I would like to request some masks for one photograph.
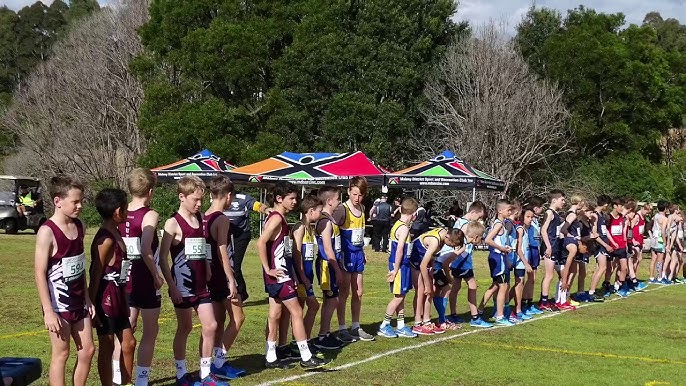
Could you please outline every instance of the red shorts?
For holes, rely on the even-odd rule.
[[[283,283],[271,284],[266,284],[265,288],[270,298],[279,299],[283,301],[293,298],[298,296],[295,284],[292,279]]]
[[[60,317],[70,324],[74,324],[88,317],[88,312],[84,307],[84,309],[69,311],[56,312]]]
[[[206,295],[200,296],[183,297],[182,302],[178,304],[174,304],[174,308],[186,309],[190,308],[197,309],[200,304],[212,303],[208,292]]]

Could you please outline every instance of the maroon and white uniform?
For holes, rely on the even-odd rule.
[[[142,258],[141,239],[143,232],[142,225],[145,215],[152,210],[147,207],[142,207],[133,211],[129,211],[127,215],[127,219],[125,223],[119,224],[118,228],[127,247],[127,257],[131,262],[131,266],[126,287],[126,291],[128,298],[129,306],[142,309],[151,309],[160,308],[161,304],[161,296],[160,291],[155,288],[153,276]],[[159,269],[159,241],[156,229],[152,242],[152,250],[156,269]]]
[[[222,261],[217,242],[211,235],[211,228],[214,222],[219,218],[225,214],[219,211],[206,216],[203,220],[203,224],[207,246],[208,256],[211,260],[211,277],[208,283],[208,288],[210,292],[212,301],[219,302],[223,302],[230,294],[226,275],[223,268]],[[233,262],[229,254],[231,267],[233,267]],[[227,251],[230,253],[232,249],[227,246]]]
[[[94,238],[91,250],[91,266],[99,257],[99,253],[97,247],[102,241],[109,238],[113,240],[114,254],[114,261],[110,264],[104,265],[98,290],[94,303],[96,308],[96,312],[101,319],[103,316],[116,319],[121,318],[128,318],[129,314],[129,308],[126,299],[126,282],[131,261],[126,258],[126,253],[121,247],[114,234],[105,229],[100,228]]]
[[[84,251],[84,231],[83,224],[78,220],[73,221],[78,231],[75,239],[69,239],[53,220],[47,220],[43,225],[51,229],[57,246],[53,256],[49,257],[47,272],[47,280],[52,309],[69,323],[74,323],[86,317],[88,313],[85,306],[86,288],[87,288],[85,272],[86,258]]]
[[[290,238],[288,225],[283,215],[276,211],[272,211],[267,217],[265,224],[272,216],[279,216],[281,223],[280,231],[275,240],[271,240],[267,242],[267,255],[268,265],[270,269],[282,269],[286,275],[279,277],[272,277],[263,271],[263,275],[265,283],[265,289],[270,297],[286,300],[297,296],[295,284],[291,275],[293,271],[292,260],[289,253],[292,249],[292,243]]]
[[[203,221],[200,213],[196,214],[200,226],[197,228],[192,228],[178,212],[174,216],[182,232],[182,240],[176,245],[171,244],[170,251],[173,261],[172,275],[176,286],[184,300],[182,304],[175,304],[175,307],[182,308],[197,307],[198,304],[210,302],[210,294],[207,287],[207,265],[206,241],[204,235]]]

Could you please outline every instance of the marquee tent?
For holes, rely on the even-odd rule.
[[[177,180],[185,176],[197,176],[204,180],[210,179],[214,176],[221,173],[225,173],[236,167],[228,163],[207,149],[205,149],[194,155],[170,164],[151,169],[157,176],[158,180],[167,182]]]

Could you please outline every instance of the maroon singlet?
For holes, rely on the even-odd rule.
[[[99,254],[97,246],[105,239],[111,239],[114,243],[114,263],[105,265],[101,274],[100,283],[95,301],[96,310],[111,318],[120,318],[129,316],[129,308],[126,299],[126,279],[128,275],[128,270],[130,262],[126,259],[126,254],[120,245],[116,236],[106,229],[100,228],[94,238],[91,249],[91,267],[93,262],[99,259]]]
[[[206,254],[199,255],[191,255],[187,256],[186,251],[187,240],[191,238],[193,243],[199,243],[199,238],[205,244],[202,216],[198,212],[196,216],[200,225],[198,228],[192,228],[178,212],[173,215],[182,231],[182,238],[179,244],[170,246],[170,252],[173,258],[173,265],[172,274],[174,278],[175,284],[182,297],[186,298],[190,297],[209,298],[209,292],[207,286],[207,269]]]
[[[81,311],[85,309],[86,284],[85,267],[86,260],[84,250],[84,229],[80,220],[74,220],[77,230],[77,239],[69,239],[53,220],[47,220],[43,225],[51,229],[57,245],[57,249],[49,259],[47,270],[47,276],[48,288],[53,311],[60,313],[72,311]]]

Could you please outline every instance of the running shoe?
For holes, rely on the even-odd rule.
[[[552,309],[553,304],[551,303],[545,302],[547,303],[540,302],[538,308],[541,311],[554,312]]]
[[[575,307],[577,307],[581,304],[580,303],[574,300],[570,299],[566,302],[566,303],[571,305]]]
[[[659,284],[658,279],[657,281],[654,277],[653,279],[651,279],[648,281],[650,285],[651,284]]]
[[[384,327],[380,327],[377,333],[377,335],[388,338],[396,338],[399,336],[398,335],[393,329],[390,325],[385,325]]]
[[[545,313],[537,307],[538,306],[532,304],[531,306],[527,308],[527,314],[532,315],[539,315]]]
[[[561,304],[559,303],[556,304],[557,308],[564,311],[572,311],[576,310],[576,306],[571,305],[569,302],[566,302]]]
[[[312,345],[319,349],[324,350],[335,350],[339,349],[343,347],[343,342],[342,342],[331,334],[327,333],[324,337],[312,338]]]
[[[523,320],[518,318],[516,314],[514,313],[510,313],[510,315],[508,318],[509,321],[514,324],[518,324],[523,322]]]
[[[355,337],[351,335],[349,331],[346,329],[342,329],[344,330],[339,330],[337,334],[337,339],[346,344],[348,344],[352,343],[356,341]]]
[[[282,360],[289,361],[295,361],[300,360],[300,354],[298,349],[296,348],[294,352],[293,348],[289,345],[284,346],[278,346],[276,350],[278,358]]]
[[[300,361],[300,366],[305,370],[312,370],[321,368],[325,366],[331,362],[331,360],[329,359],[320,359],[314,356],[313,356],[307,361]]]
[[[604,297],[594,293],[595,294],[589,294],[589,296],[592,302],[604,302]]]
[[[460,317],[457,315],[451,315],[447,317],[447,320],[455,324],[459,324],[464,323],[464,320]]]
[[[351,330],[351,335],[355,340],[368,341],[374,341],[375,337],[372,335],[366,332],[360,327]]]
[[[443,323],[438,326],[444,330],[450,330],[452,331],[461,329],[462,326],[458,324],[450,322],[451,321],[447,321]]]
[[[265,359],[265,363],[264,361],[265,368],[270,369],[291,369],[295,367],[295,365],[286,361],[278,359],[272,362],[270,362]]]
[[[400,329],[396,329],[395,332],[396,333],[398,337],[410,338],[414,338],[418,336],[419,335],[411,330],[408,326],[404,326],[404,327]]]
[[[503,317],[503,318],[497,319],[496,318],[495,325],[503,327],[508,327],[516,325],[507,319]]]
[[[641,291],[647,288],[647,284],[644,282],[638,282],[635,289],[637,290],[635,291]]]
[[[519,313],[516,314],[516,315],[518,319],[527,320],[529,320],[533,318],[534,317],[523,312]]]
[[[487,322],[480,318],[473,320],[470,322],[470,326],[472,327],[481,328],[488,328],[493,327],[493,324]]]
[[[210,374],[201,380],[194,383],[194,386],[229,386],[229,383],[221,380],[215,375],[211,373]]]
[[[620,289],[617,293],[620,297],[625,298],[629,296],[629,292],[625,289]]]
[[[212,364],[210,369],[211,373],[215,375],[220,378],[232,380],[243,376],[247,373],[245,370],[232,367],[227,361],[225,364],[218,368],[213,364]]]
[[[178,386],[194,386],[196,381],[196,380],[190,373],[186,373],[182,378],[177,378],[176,381],[175,385]]]
[[[412,328],[412,332],[413,332],[419,335],[433,335],[434,331],[430,328],[424,325],[416,325]]]
[[[661,280],[661,284],[666,285],[670,285],[672,284],[671,281],[666,278],[664,278]]]
[[[433,333],[436,334],[441,334],[445,332],[445,329],[444,329],[439,326],[438,326],[431,322],[427,323],[425,323],[425,326],[432,330]]]

